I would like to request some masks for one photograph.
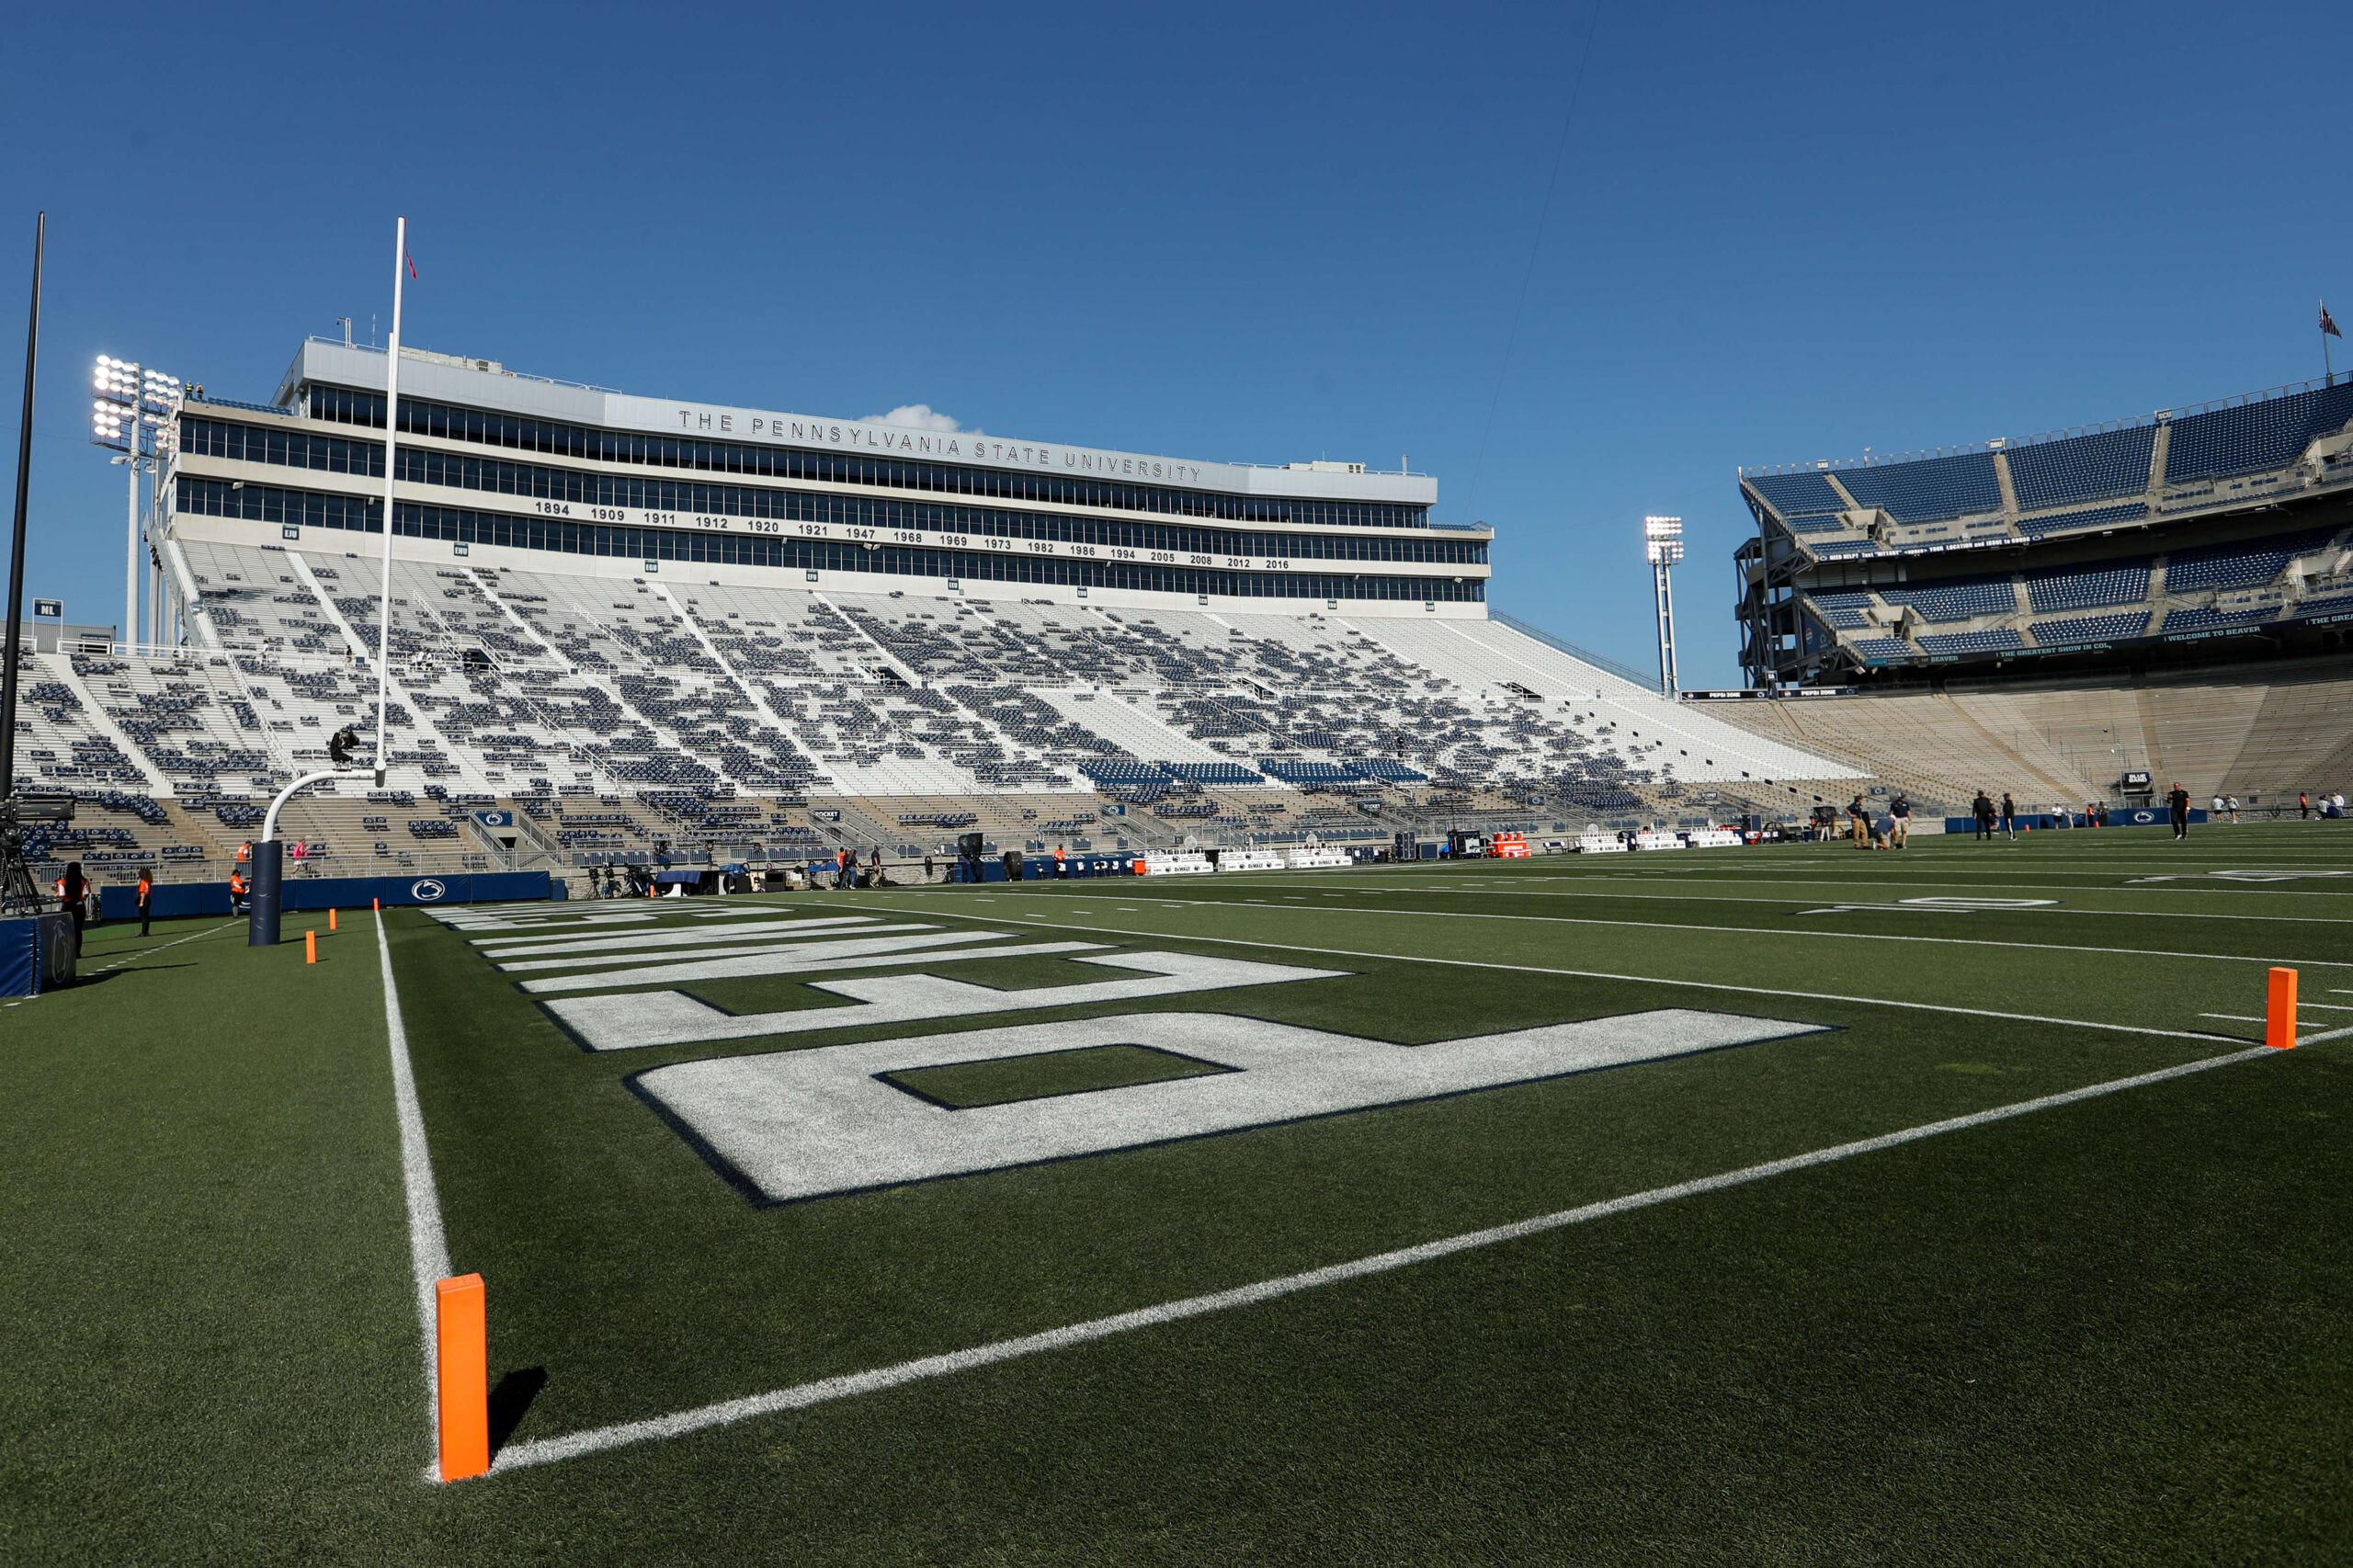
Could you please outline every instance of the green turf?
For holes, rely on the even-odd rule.
[[[2342,1244],[2353,1037],[1357,1281],[885,1392],[442,1489],[418,1481],[429,1451],[371,919],[357,917],[306,968],[299,946],[250,952],[237,929],[94,930],[87,967],[153,952],[96,983],[0,1011],[12,1354],[0,1471],[0,1561],[142,1562],[2239,1562],[2338,1563],[2353,1553],[2345,1402],[2353,1390],[2353,1265]],[[404,910],[389,922],[454,1266],[489,1279],[494,1375],[536,1390],[513,1435],[540,1438],[1051,1328],[2220,1053],[2255,1036],[2267,963],[2301,967],[2310,1029],[2353,1026],[2353,877],[2352,843],[2321,824],[2202,832],[2062,834],[1870,855],[1833,846],[776,898],[785,907],[1346,971],[1342,978],[997,1015],[617,1052],[585,1052],[457,933]],[[663,1063],[1159,1009],[1222,1013],[1414,1044],[1661,1007],[1699,1007],[1833,1026],[1833,1032],[1370,1111],[774,1208],[752,1203],[631,1088]],[[1140,1081],[1138,1050],[1109,1048],[904,1074],[935,1100],[973,1106]],[[806,973],[686,983],[729,1012],[841,1005]],[[938,964],[930,972],[1016,990],[1102,981],[1102,967],[1040,957]],[[2048,905],[1962,914],[1899,903],[1923,897],[2050,899]]]
[[[1032,1054],[983,1062],[962,1062],[880,1074],[886,1082],[950,1108],[968,1108],[1196,1076],[1225,1070],[1216,1065],[1151,1047],[1113,1045]]]

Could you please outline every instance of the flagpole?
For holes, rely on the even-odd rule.
[[[38,358],[46,210],[37,216],[24,387],[5,621],[6,647],[0,653],[0,801],[14,792],[15,734],[18,685],[23,591],[29,489],[30,440],[33,435],[35,381]],[[20,892],[19,887],[0,887],[0,902]]]
[[[392,541],[395,519],[394,478],[396,472],[398,383],[405,245],[405,215],[397,219],[394,269],[395,286],[388,358],[385,430],[385,480],[379,643],[377,658],[379,689],[375,767],[377,787],[384,787],[389,753],[387,730],[390,612],[392,596]]]

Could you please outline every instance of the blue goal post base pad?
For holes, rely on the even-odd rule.
[[[75,975],[73,916],[61,911],[0,921],[0,996],[33,996],[71,983]]]

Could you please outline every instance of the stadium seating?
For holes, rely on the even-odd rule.
[[[1785,518],[1839,511],[1848,505],[1823,474],[1812,470],[1785,474],[1752,477],[1747,483]]]
[[[2336,654],[2253,668],[2154,671],[2138,686],[2109,680],[1951,683],[1944,692],[1915,690],[1836,699],[1708,703],[1730,722],[1866,767],[1885,783],[1956,812],[1979,788],[2014,791],[2025,804],[2113,799],[2120,776],[2126,769],[2147,769],[2162,781],[2180,780],[2196,799],[2233,792],[2256,809],[2292,800],[2297,790],[2345,787],[2353,778],[2353,735],[2341,718],[2353,705],[2353,656]]]
[[[2132,603],[2148,597],[2151,567],[2146,560],[2031,575],[2026,580],[2029,600],[2037,611],[2054,611]]]
[[[355,855],[431,868],[496,855],[548,861],[751,848],[797,853],[847,843],[925,851],[968,826],[1011,844],[1089,831],[1145,834],[1211,827],[1234,836],[1384,835],[1445,790],[1465,801],[1545,801],[1552,811],[1637,812],[1664,787],[1845,769],[1680,709],[1646,688],[1495,623],[1150,611],[906,593],[859,596],[397,562],[386,585],[380,562],[353,553],[189,541],[178,544],[200,597],[197,645],[172,658],[48,658],[36,707],[39,763],[203,813],[172,817],[172,846],[214,864],[251,825],[218,821],[215,804],[239,816],[297,773],[324,767],[326,738],[345,724],[373,730],[377,634],[389,587],[392,757],[412,800],[369,803],[324,791],[290,806],[286,827]],[[512,802],[511,850],[471,829],[470,808]]]
[[[1965,580],[1932,587],[1915,588],[1892,586],[1882,590],[1880,597],[1892,605],[1911,605],[1924,619],[1933,622],[1963,620],[1975,616],[2010,613],[2016,607],[2010,581],[2006,577]]]
[[[1935,521],[2001,510],[2000,485],[1991,454],[1980,452],[1910,461],[1838,469],[1837,481],[1861,504],[1881,507],[1904,522]]]
[[[2023,637],[2017,630],[2006,627],[1992,630],[1944,634],[1923,634],[1916,639],[1923,649],[1932,653],[1954,653],[1994,651],[2019,648],[2025,645]]]
[[[2030,538],[2042,538],[2060,532],[2097,527],[2111,527],[2145,520],[2152,512],[2147,503],[2137,501],[2121,505],[2069,511],[2022,518],[2018,525],[2020,531]]]
[[[2202,588],[2234,588],[2269,584],[2297,555],[2318,549],[2329,541],[2336,530],[2323,528],[2252,544],[2224,544],[2174,553],[2169,559],[2165,585],[2170,593]]]
[[[2279,470],[2295,461],[2314,437],[2338,430],[2353,418],[2353,382],[2257,400],[2172,420],[2165,477],[2167,485]]]
[[[2191,607],[2169,609],[2160,629],[2163,634],[2170,637],[2188,633],[2245,629],[2253,626],[2277,613],[2271,607],[2245,610],[2222,610],[2209,607]]]
[[[2156,426],[2143,426],[2049,441],[2009,445],[2006,456],[2018,505],[2024,511],[2036,511],[2070,503],[2113,496],[2138,495],[2148,488]]]
[[[2123,614],[2034,620],[2033,627],[2036,643],[2046,648],[2108,641],[2120,641],[2143,635],[2152,615],[2146,609]]]

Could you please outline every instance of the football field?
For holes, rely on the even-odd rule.
[[[0,1009],[8,1343],[0,1451],[0,1561],[32,1562],[2310,1562],[2353,1556],[2353,835],[2334,823],[1920,839],[1902,853],[1838,845],[669,901],[561,903],[289,916],[286,946],[249,950],[241,923],[94,927],[76,988]],[[495,1463],[486,1477],[437,1485],[421,1301],[440,1274],[486,1279]],[[2300,1046],[2263,1047],[2267,971],[2300,971]]]

